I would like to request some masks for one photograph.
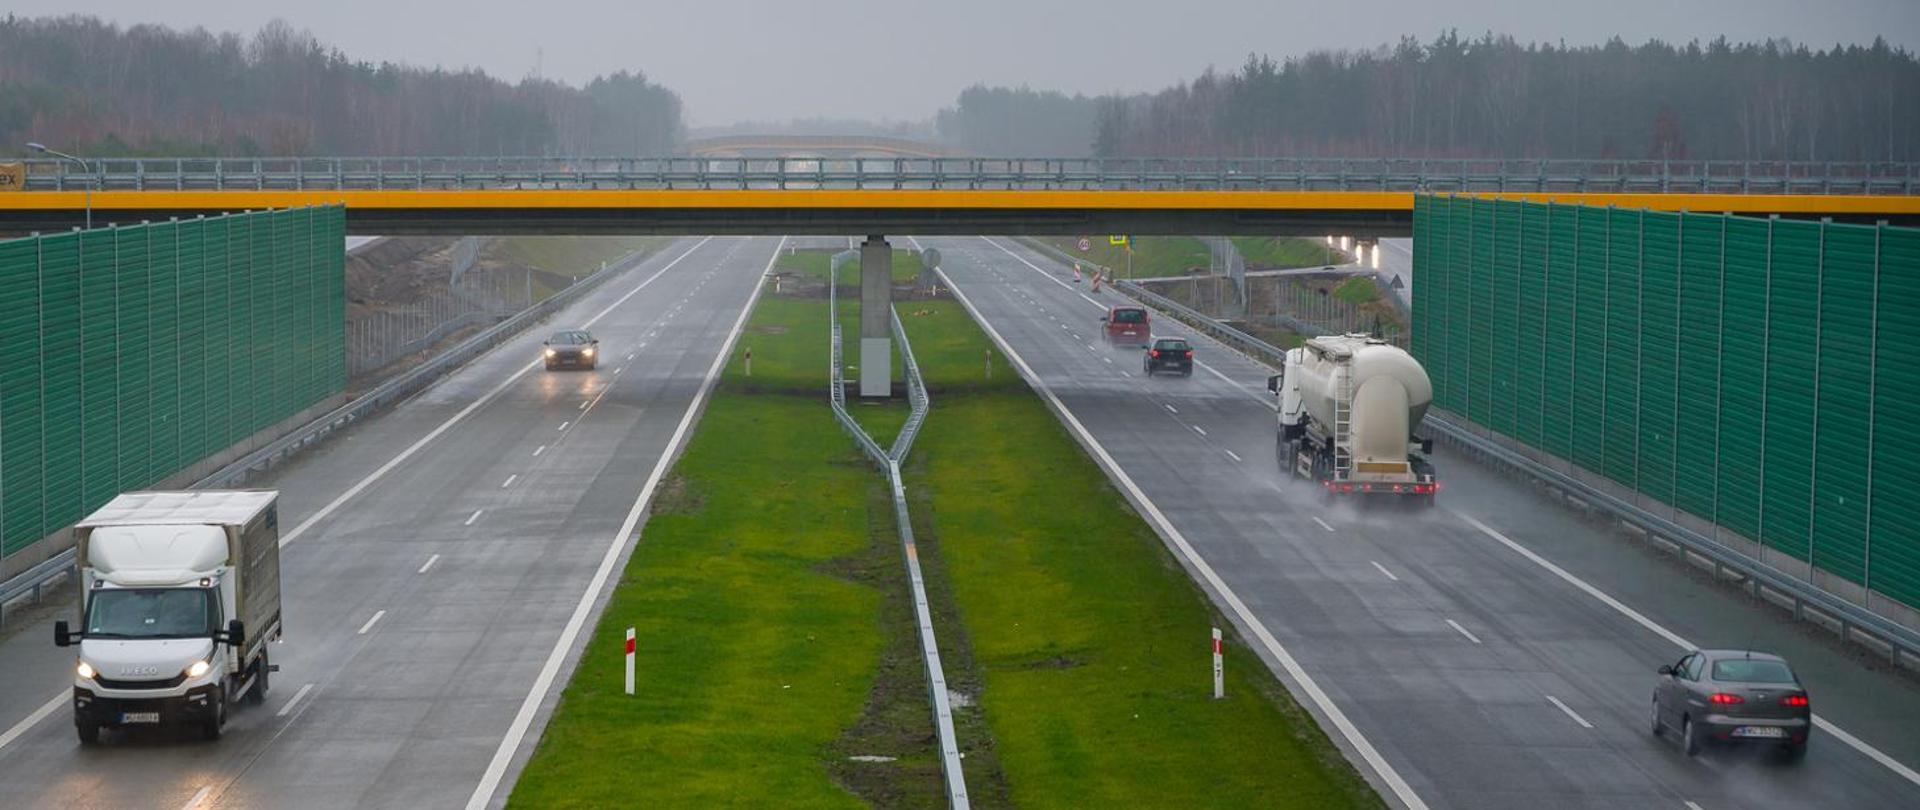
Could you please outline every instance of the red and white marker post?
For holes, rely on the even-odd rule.
[[[1219,628],[1212,628],[1212,662],[1213,684],[1213,696],[1216,700],[1224,698],[1223,667],[1223,652],[1222,633]]]
[[[624,690],[626,695],[633,695],[635,691],[635,664],[636,642],[635,628],[630,627],[626,630],[624,650],[625,664]]]

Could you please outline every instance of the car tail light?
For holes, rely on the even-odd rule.
[[[1746,702],[1744,698],[1738,695],[1729,693],[1714,693],[1709,698],[1709,702],[1716,705],[1727,705],[1742,704]]]
[[[1160,352],[1156,349],[1149,351],[1149,356],[1153,358],[1159,358]]]
[[[1809,707],[1810,703],[1808,697],[1804,695],[1787,695],[1780,699],[1779,704],[1783,706],[1799,708]]]
[[[1193,355],[1193,351],[1188,349],[1185,353],[1185,358],[1191,359]]]

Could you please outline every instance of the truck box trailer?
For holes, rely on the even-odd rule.
[[[1316,337],[1287,352],[1281,374],[1269,377],[1268,388],[1278,399],[1277,461],[1284,473],[1319,483],[1327,493],[1396,496],[1419,499],[1430,506],[1440,484],[1425,454],[1431,452],[1431,442],[1414,435],[1432,400],[1432,384],[1423,367],[1410,354],[1384,341],[1361,334]]]
[[[76,563],[80,576],[79,631],[64,620],[55,623],[56,644],[79,647],[72,693],[76,727],[82,743],[96,743],[102,729],[149,725],[186,725],[212,740],[219,737],[231,704],[240,698],[262,703],[269,681],[268,644],[282,635],[277,492],[265,491],[125,492],[75,526]]]

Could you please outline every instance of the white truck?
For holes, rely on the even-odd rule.
[[[97,744],[102,729],[146,725],[186,725],[208,739],[218,739],[233,701],[263,702],[269,679],[268,643],[281,637],[281,612],[277,491],[183,491],[122,493],[74,527],[79,574],[81,630],[73,631],[66,620],[55,622],[55,644],[79,647],[73,689],[74,719],[81,742]]]
[[[1314,337],[1286,353],[1282,373],[1268,378],[1268,389],[1278,397],[1277,458],[1283,473],[1318,482],[1327,493],[1397,496],[1431,506],[1441,485],[1424,454],[1431,453],[1431,442],[1414,435],[1432,399],[1432,384],[1423,367],[1408,353],[1384,341],[1361,334]]]

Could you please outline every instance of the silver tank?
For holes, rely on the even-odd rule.
[[[1402,349],[1364,334],[1315,337],[1307,341],[1302,348],[1289,353],[1289,383],[1297,381],[1300,406],[1322,432],[1331,433],[1334,422],[1334,404],[1342,389],[1343,378],[1349,378],[1347,391],[1352,398],[1349,425],[1356,461],[1390,461],[1406,459],[1408,440],[1431,404],[1432,382],[1419,362]]]

